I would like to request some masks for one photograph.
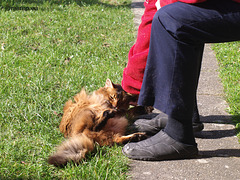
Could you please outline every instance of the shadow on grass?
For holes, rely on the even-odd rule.
[[[126,2],[128,1],[124,1],[121,3],[106,3],[102,2],[99,0],[23,0],[20,2],[16,2],[12,0],[0,0],[0,9],[3,9],[7,11],[9,10],[16,11],[23,10],[21,11],[37,10],[41,9],[42,10],[46,9],[46,6],[59,5],[66,6],[74,3],[80,6],[91,5],[89,6],[96,4],[102,5],[106,7],[114,8],[119,7],[129,7],[130,9],[130,3]],[[108,1],[111,2],[111,0]]]
[[[132,2],[132,8],[136,8],[136,9],[140,8],[144,8],[144,6],[143,2]]]
[[[238,115],[233,115],[232,118],[233,122],[236,126],[236,129],[239,134],[240,132],[240,114],[236,114]]]

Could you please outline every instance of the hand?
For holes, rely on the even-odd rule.
[[[134,103],[133,101],[128,103],[133,106],[137,106],[138,105],[136,100]]]
[[[139,95],[137,94],[132,94],[128,93],[129,99],[129,105],[135,106],[139,105],[137,104]]]

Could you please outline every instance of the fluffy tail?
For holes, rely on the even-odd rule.
[[[94,147],[94,142],[85,135],[83,134],[81,134],[70,138],[62,143],[57,149],[57,150],[58,151],[48,158],[48,163],[53,165],[56,166],[64,166],[70,161],[74,161],[72,162],[78,163],[84,158],[87,153],[93,151]]]

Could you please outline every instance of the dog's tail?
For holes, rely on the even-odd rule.
[[[84,159],[86,154],[94,150],[94,142],[85,135],[83,134],[79,134],[79,135],[72,137],[65,141],[57,148],[57,152],[50,156],[48,160],[48,163],[53,165],[56,166],[65,166],[68,162],[72,161],[78,164],[83,159]]]

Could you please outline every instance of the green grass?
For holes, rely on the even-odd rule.
[[[127,159],[122,155],[120,146],[98,148],[97,154],[93,154],[79,166],[72,164],[62,169],[56,168],[47,164],[46,159],[54,150],[56,146],[64,139],[58,128],[61,119],[58,115],[62,110],[64,103],[84,86],[89,92],[104,85],[106,79],[109,78],[118,83],[121,82],[123,69],[126,65],[128,52],[134,40],[134,25],[132,21],[133,17],[129,6],[130,0],[106,1],[89,0],[83,1],[69,1],[59,0],[45,1],[23,0],[19,3],[14,2],[13,7],[37,7],[37,10],[18,10],[4,4],[0,13],[0,128],[0,179],[126,179]]]
[[[233,117],[233,121],[236,125],[236,127],[238,131],[239,143],[240,141],[240,42],[230,42],[232,43],[227,43],[215,44],[213,47],[214,51],[216,52],[216,56],[218,60],[219,64],[220,77],[221,77],[225,91],[225,96],[227,101],[229,105],[229,112]]]

